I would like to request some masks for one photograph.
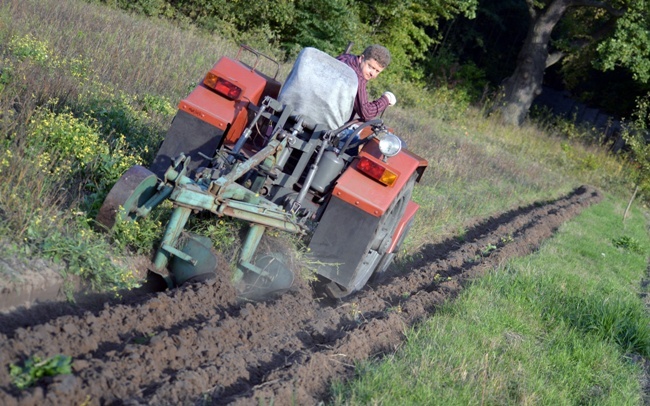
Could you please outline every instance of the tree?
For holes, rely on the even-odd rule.
[[[501,114],[503,121],[510,124],[519,125],[523,122],[535,97],[541,93],[545,69],[569,56],[595,50],[596,59],[592,62],[595,69],[610,70],[620,66],[628,68],[635,80],[645,83],[650,79],[650,62],[648,58],[650,45],[649,20],[650,5],[644,0],[610,0],[606,1],[586,0],[525,0],[528,10],[530,25],[522,47],[519,52],[514,72],[502,84],[502,89],[496,108]],[[574,25],[567,24],[561,38],[553,39],[554,30],[569,11],[577,9],[584,12],[571,15]]]
[[[283,47],[288,50],[289,56],[294,57],[303,47],[310,46],[315,47],[332,55],[336,55],[343,52],[350,41],[357,43],[366,43],[369,34],[367,26],[361,22],[357,8],[354,0],[330,0],[326,2],[319,0],[295,0],[296,12],[293,24],[282,31],[283,39]]]
[[[460,15],[470,18],[474,18],[478,0],[358,0],[359,14],[362,21],[369,27],[372,40],[385,46],[390,50],[392,55],[391,72],[398,72],[404,78],[417,81],[423,78],[422,70],[418,63],[427,59],[429,47],[439,39],[429,34],[430,30],[435,30],[441,20],[448,20]]]

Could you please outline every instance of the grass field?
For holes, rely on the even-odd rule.
[[[618,328],[635,330],[645,336],[648,323],[639,294],[645,273],[648,244],[645,213],[636,204],[634,214],[622,229],[622,211],[632,190],[627,163],[598,146],[589,144],[578,129],[537,122],[514,128],[485,117],[480,109],[459,103],[451,92],[439,90],[422,96],[428,103],[390,108],[383,117],[407,142],[410,149],[429,160],[430,165],[413,198],[422,207],[403,250],[407,257],[423,245],[461,234],[467,221],[561,195],[581,184],[591,184],[604,190],[610,198],[567,226],[534,257],[514,260],[472,287],[462,297],[409,336],[408,345],[386,362],[362,366],[357,386],[336,389],[337,403],[432,404],[639,404],[638,366],[630,362],[634,354],[647,355],[647,339],[620,338]],[[135,251],[146,252],[161,233],[158,217],[109,237],[93,228],[93,219],[104,196],[123,171],[134,163],[148,163],[172,118],[176,104],[221,55],[235,56],[237,46],[188,28],[179,27],[77,0],[6,0],[0,3],[0,176],[0,235],[14,247],[8,255],[38,256],[66,262],[68,273],[84,277],[98,290],[113,290],[138,285],[133,272],[119,260]],[[225,223],[212,230],[216,245],[232,242],[232,224]],[[287,74],[291,63],[281,65],[280,76]],[[583,314],[603,318],[595,321]]]
[[[407,332],[407,343],[394,354],[380,361],[359,365],[357,378],[346,385],[336,384],[333,392],[334,404],[430,405],[511,404],[575,405],[582,404],[615,405],[643,405],[642,358],[650,354],[650,319],[646,311],[648,234],[646,213],[636,210],[625,226],[621,220],[625,206],[612,197],[601,203],[588,209],[575,220],[567,223],[535,255],[513,259],[474,283],[454,301],[416,329]]]

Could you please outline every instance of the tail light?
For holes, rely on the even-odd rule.
[[[218,93],[232,100],[238,99],[242,92],[242,89],[238,86],[229,81],[218,76],[211,72],[208,72],[203,82],[204,85],[214,90]]]
[[[373,161],[366,157],[361,157],[358,162],[357,169],[363,173],[371,178],[376,180],[385,185],[390,186],[394,184],[398,177],[398,175],[380,164]]]

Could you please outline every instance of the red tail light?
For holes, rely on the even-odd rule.
[[[238,86],[227,80],[216,76],[213,72],[208,72],[203,82],[205,86],[215,90],[218,93],[228,98],[233,100],[238,99],[242,92],[242,89]]]
[[[392,186],[398,178],[397,174],[389,170],[383,166],[371,160],[366,157],[361,157],[357,165],[357,169],[368,176],[378,181],[383,184],[388,186]]]

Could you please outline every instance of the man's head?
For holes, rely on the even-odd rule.
[[[367,47],[359,57],[359,62],[361,70],[365,79],[370,80],[375,78],[389,65],[391,58],[390,53],[387,48],[377,44]]]

